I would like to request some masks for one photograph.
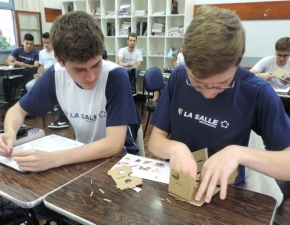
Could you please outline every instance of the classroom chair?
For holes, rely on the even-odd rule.
[[[159,68],[155,67],[152,67],[147,70],[144,76],[143,89],[143,97],[144,95],[145,89],[147,92],[147,98],[145,99],[149,99],[151,93],[152,94],[154,95],[154,92],[159,91],[160,95],[161,93],[161,92],[164,87],[164,80],[162,72]],[[147,106],[147,110],[149,111],[145,127],[144,131],[143,138],[145,138],[146,133],[150,117],[152,112],[154,112],[154,111],[158,104],[158,102],[155,102],[153,105]],[[143,113],[143,103],[142,105],[142,115]]]

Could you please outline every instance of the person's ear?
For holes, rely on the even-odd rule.
[[[60,60],[60,58],[58,56],[54,55],[54,56],[59,64],[62,66],[60,67],[64,67],[64,64],[62,60]]]

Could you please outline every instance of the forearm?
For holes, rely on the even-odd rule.
[[[14,65],[13,61],[6,60],[5,63],[5,65],[10,66],[14,66]]]
[[[183,143],[168,139],[166,134],[165,131],[163,135],[158,132],[155,131],[157,130],[161,131],[158,128],[154,127],[148,143],[148,149],[151,153],[160,158],[165,159],[170,159],[172,154],[177,150],[175,149],[180,149],[184,147],[185,145]]]
[[[117,142],[111,138],[104,138],[102,139],[76,148],[63,151],[60,151],[52,152],[54,160],[55,160],[55,167],[58,167],[64,165],[70,164],[90,161],[99,159],[106,158],[116,155],[122,152],[124,142]]]
[[[289,174],[290,166],[290,147],[282,151],[267,151],[251,148],[238,146],[239,150],[239,160],[240,164],[266,175],[280,180],[290,180],[290,172]]]
[[[23,63],[23,67],[31,69],[32,68],[37,66],[33,65]]]
[[[5,117],[4,126],[5,133],[15,133],[15,136],[17,132],[22,125],[26,115],[28,114],[20,107],[19,103],[16,103],[15,105],[8,110]]]

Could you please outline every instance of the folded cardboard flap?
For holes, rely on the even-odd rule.
[[[289,73],[289,71],[279,68],[277,68],[272,74],[273,76],[283,80]]]
[[[127,189],[131,189],[139,185],[142,185],[142,179],[138,177],[130,176],[129,176],[132,172],[132,171],[131,167],[127,166],[122,166],[124,167],[116,167],[113,169],[109,170],[107,174],[111,176],[117,185],[115,186],[121,190]]]
[[[202,206],[205,202],[205,193],[204,195],[199,202],[195,201],[194,198],[198,189],[199,185],[199,178],[202,167],[205,161],[207,160],[208,156],[207,152],[207,148],[203,149],[192,153],[197,163],[197,181],[196,181],[191,177],[190,176],[176,170],[172,169],[171,168],[170,174],[169,185],[168,189],[169,193],[170,194],[174,196],[179,200],[185,201],[191,204],[198,206]],[[236,169],[231,175],[228,180],[228,184],[234,183],[236,177],[238,173]],[[214,191],[214,195],[221,189],[217,187],[216,187]]]

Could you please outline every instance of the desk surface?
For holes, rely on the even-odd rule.
[[[290,95],[288,94],[284,94],[278,93],[276,92],[279,97],[282,98],[290,98]]]
[[[273,214],[275,210],[276,201],[272,198],[267,196],[231,186],[228,187],[228,194],[226,200],[220,200],[218,195],[214,196],[211,203],[201,207],[197,207],[187,203],[175,200],[175,198],[168,194],[168,185],[143,179],[142,191],[138,193],[132,190],[122,190],[117,189],[115,183],[111,177],[107,175],[107,171],[120,160],[122,156],[117,156],[112,159],[53,193],[47,196],[43,202],[46,206],[74,220],[84,224],[152,224],[156,225],[173,224],[244,224],[268,224],[272,223]],[[101,189],[106,193],[102,194],[98,189]],[[103,200],[104,198],[113,201],[109,202]],[[172,202],[168,203],[167,198]],[[91,197],[91,191],[94,191]],[[163,201],[159,198],[166,199]],[[92,186],[91,179],[93,180]]]
[[[0,66],[0,71],[9,71],[18,70],[22,70],[26,68],[24,67],[12,67],[4,66]]]
[[[45,196],[66,184],[106,161],[108,159],[103,159],[94,161],[83,163],[68,165],[57,168],[52,169],[42,172],[35,173],[31,172],[23,172],[17,171],[11,168],[4,165],[0,164],[0,195],[23,208],[31,208],[37,205],[42,202]]]

